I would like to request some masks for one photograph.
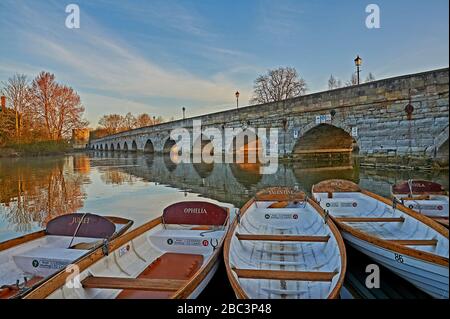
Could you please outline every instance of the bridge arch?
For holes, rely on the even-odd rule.
[[[165,142],[163,146],[163,154],[170,154],[173,150],[173,152],[177,152],[178,148],[177,148],[175,140],[174,140],[169,137]]]
[[[261,140],[256,133],[252,130],[247,129],[241,132],[233,138],[231,145],[229,146],[228,153],[234,153],[234,162],[237,162],[241,155],[244,163],[255,163],[259,162],[258,156],[262,148],[262,144]]]
[[[305,128],[304,132],[297,140],[292,151],[293,155],[303,155],[325,153],[323,154],[336,153],[350,153],[357,148],[357,143],[350,134],[351,129],[345,126],[338,127],[337,125],[321,123],[323,124],[316,124]]]
[[[128,152],[128,145],[126,141],[124,143],[123,150],[124,152]]]
[[[153,143],[150,139],[148,139],[145,144],[144,149],[144,153],[154,153],[155,151]]]
[[[137,152],[138,148],[137,149],[137,144],[135,140],[132,141],[131,150],[133,152]]]
[[[100,144],[100,150],[103,151],[103,144]]]
[[[115,144],[111,143],[110,150],[113,151],[114,151],[114,145]]]
[[[442,144],[437,147],[436,154],[436,156],[435,157],[442,160],[446,160],[448,165],[449,151],[449,139],[447,138]]]
[[[105,144],[105,148],[104,146],[105,151],[108,151],[109,150],[108,145],[109,144]]]

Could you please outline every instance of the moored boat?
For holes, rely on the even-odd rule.
[[[313,299],[338,298],[346,270],[346,256],[344,244],[341,235],[331,219],[327,218],[320,206],[303,193],[290,188],[276,187],[263,190],[245,204],[231,227],[224,246],[224,258],[228,277],[237,298],[280,298]]]
[[[400,182],[392,186],[391,190],[392,196],[401,202],[405,206],[432,219],[448,228],[449,226],[449,199],[448,192],[439,184],[434,182],[423,180],[409,180]]]
[[[118,217],[108,216],[104,217],[88,213],[74,213],[59,216],[48,222],[45,229],[0,243],[0,298],[13,298],[31,290],[38,284],[44,282],[48,278],[75,261],[86,255],[91,251],[100,246],[107,240],[111,240],[125,233],[134,223],[130,220]]]
[[[101,299],[194,298],[199,295],[213,276],[219,265],[222,244],[229,227],[230,209],[207,202],[197,201],[175,203],[165,208],[162,216],[146,223],[130,231],[75,263],[72,267],[80,273],[74,278],[70,273],[62,272],[28,294],[24,298],[60,298]]]
[[[329,213],[340,229],[345,240],[352,246],[435,298],[448,298],[449,294],[449,230],[428,218],[394,201],[387,199],[363,189],[354,183],[346,180],[326,180],[312,186],[312,193],[316,201]]]

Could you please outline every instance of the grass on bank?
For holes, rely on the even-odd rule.
[[[30,156],[36,156],[55,155],[64,154],[71,150],[71,147],[69,143],[65,141],[38,141],[30,143],[9,143],[0,148],[0,157]]]

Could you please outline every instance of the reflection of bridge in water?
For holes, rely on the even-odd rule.
[[[348,179],[360,184],[364,187],[385,196],[389,194],[389,186],[399,180],[411,178],[410,174],[414,174],[415,178],[424,178],[438,181],[448,187],[448,183],[443,175],[424,172],[396,171],[389,172],[385,170],[381,171],[370,169],[360,169],[356,159],[350,155],[337,163],[336,159],[295,163],[280,163],[275,174],[265,175],[259,174],[259,164],[229,164],[225,163],[201,164],[174,164],[168,156],[163,156],[106,152],[94,152],[90,154],[97,159],[102,159],[102,164],[110,167],[102,166],[102,171],[119,171],[148,181],[166,185],[182,190],[201,194],[206,197],[237,205],[241,205],[260,189],[270,186],[294,186],[309,193],[312,185],[325,179],[336,178]]]

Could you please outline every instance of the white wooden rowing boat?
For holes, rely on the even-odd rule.
[[[71,267],[79,270],[79,276],[72,278],[70,274],[62,272],[24,297],[27,298],[70,298],[91,299],[96,298],[105,299],[196,298],[213,276],[219,266],[222,244],[229,226],[230,210],[208,202],[191,201],[173,204],[165,209],[162,216],[147,223],[121,236],[107,245],[108,254],[105,256],[105,249],[98,249],[76,263]]]
[[[449,250],[448,229],[428,218],[402,205],[362,189],[352,182],[343,180],[327,180],[312,186],[312,193],[315,199],[323,208],[327,210],[340,229],[345,240],[355,248],[410,282],[418,288],[436,298],[449,298]]]
[[[401,202],[405,206],[432,219],[448,228],[449,226],[449,198],[448,194],[440,184],[423,180],[407,180],[393,185],[391,189],[392,196]]]
[[[346,256],[344,244],[338,229],[333,223],[331,219],[327,219],[322,209],[312,200],[306,197],[304,193],[288,188],[275,187],[266,189],[260,192],[252,199],[246,203],[231,227],[224,246],[224,257],[228,277],[235,293],[238,298],[288,298],[309,299],[338,298],[344,277],[346,268]]]
[[[121,235],[132,226],[133,222],[127,219],[116,217],[104,217],[87,213],[76,213],[58,216],[46,224],[46,229],[0,243],[0,298],[11,298],[16,297],[26,291],[32,290],[35,285],[42,282],[68,265],[84,256],[94,249],[103,244],[104,240],[111,240]]]

